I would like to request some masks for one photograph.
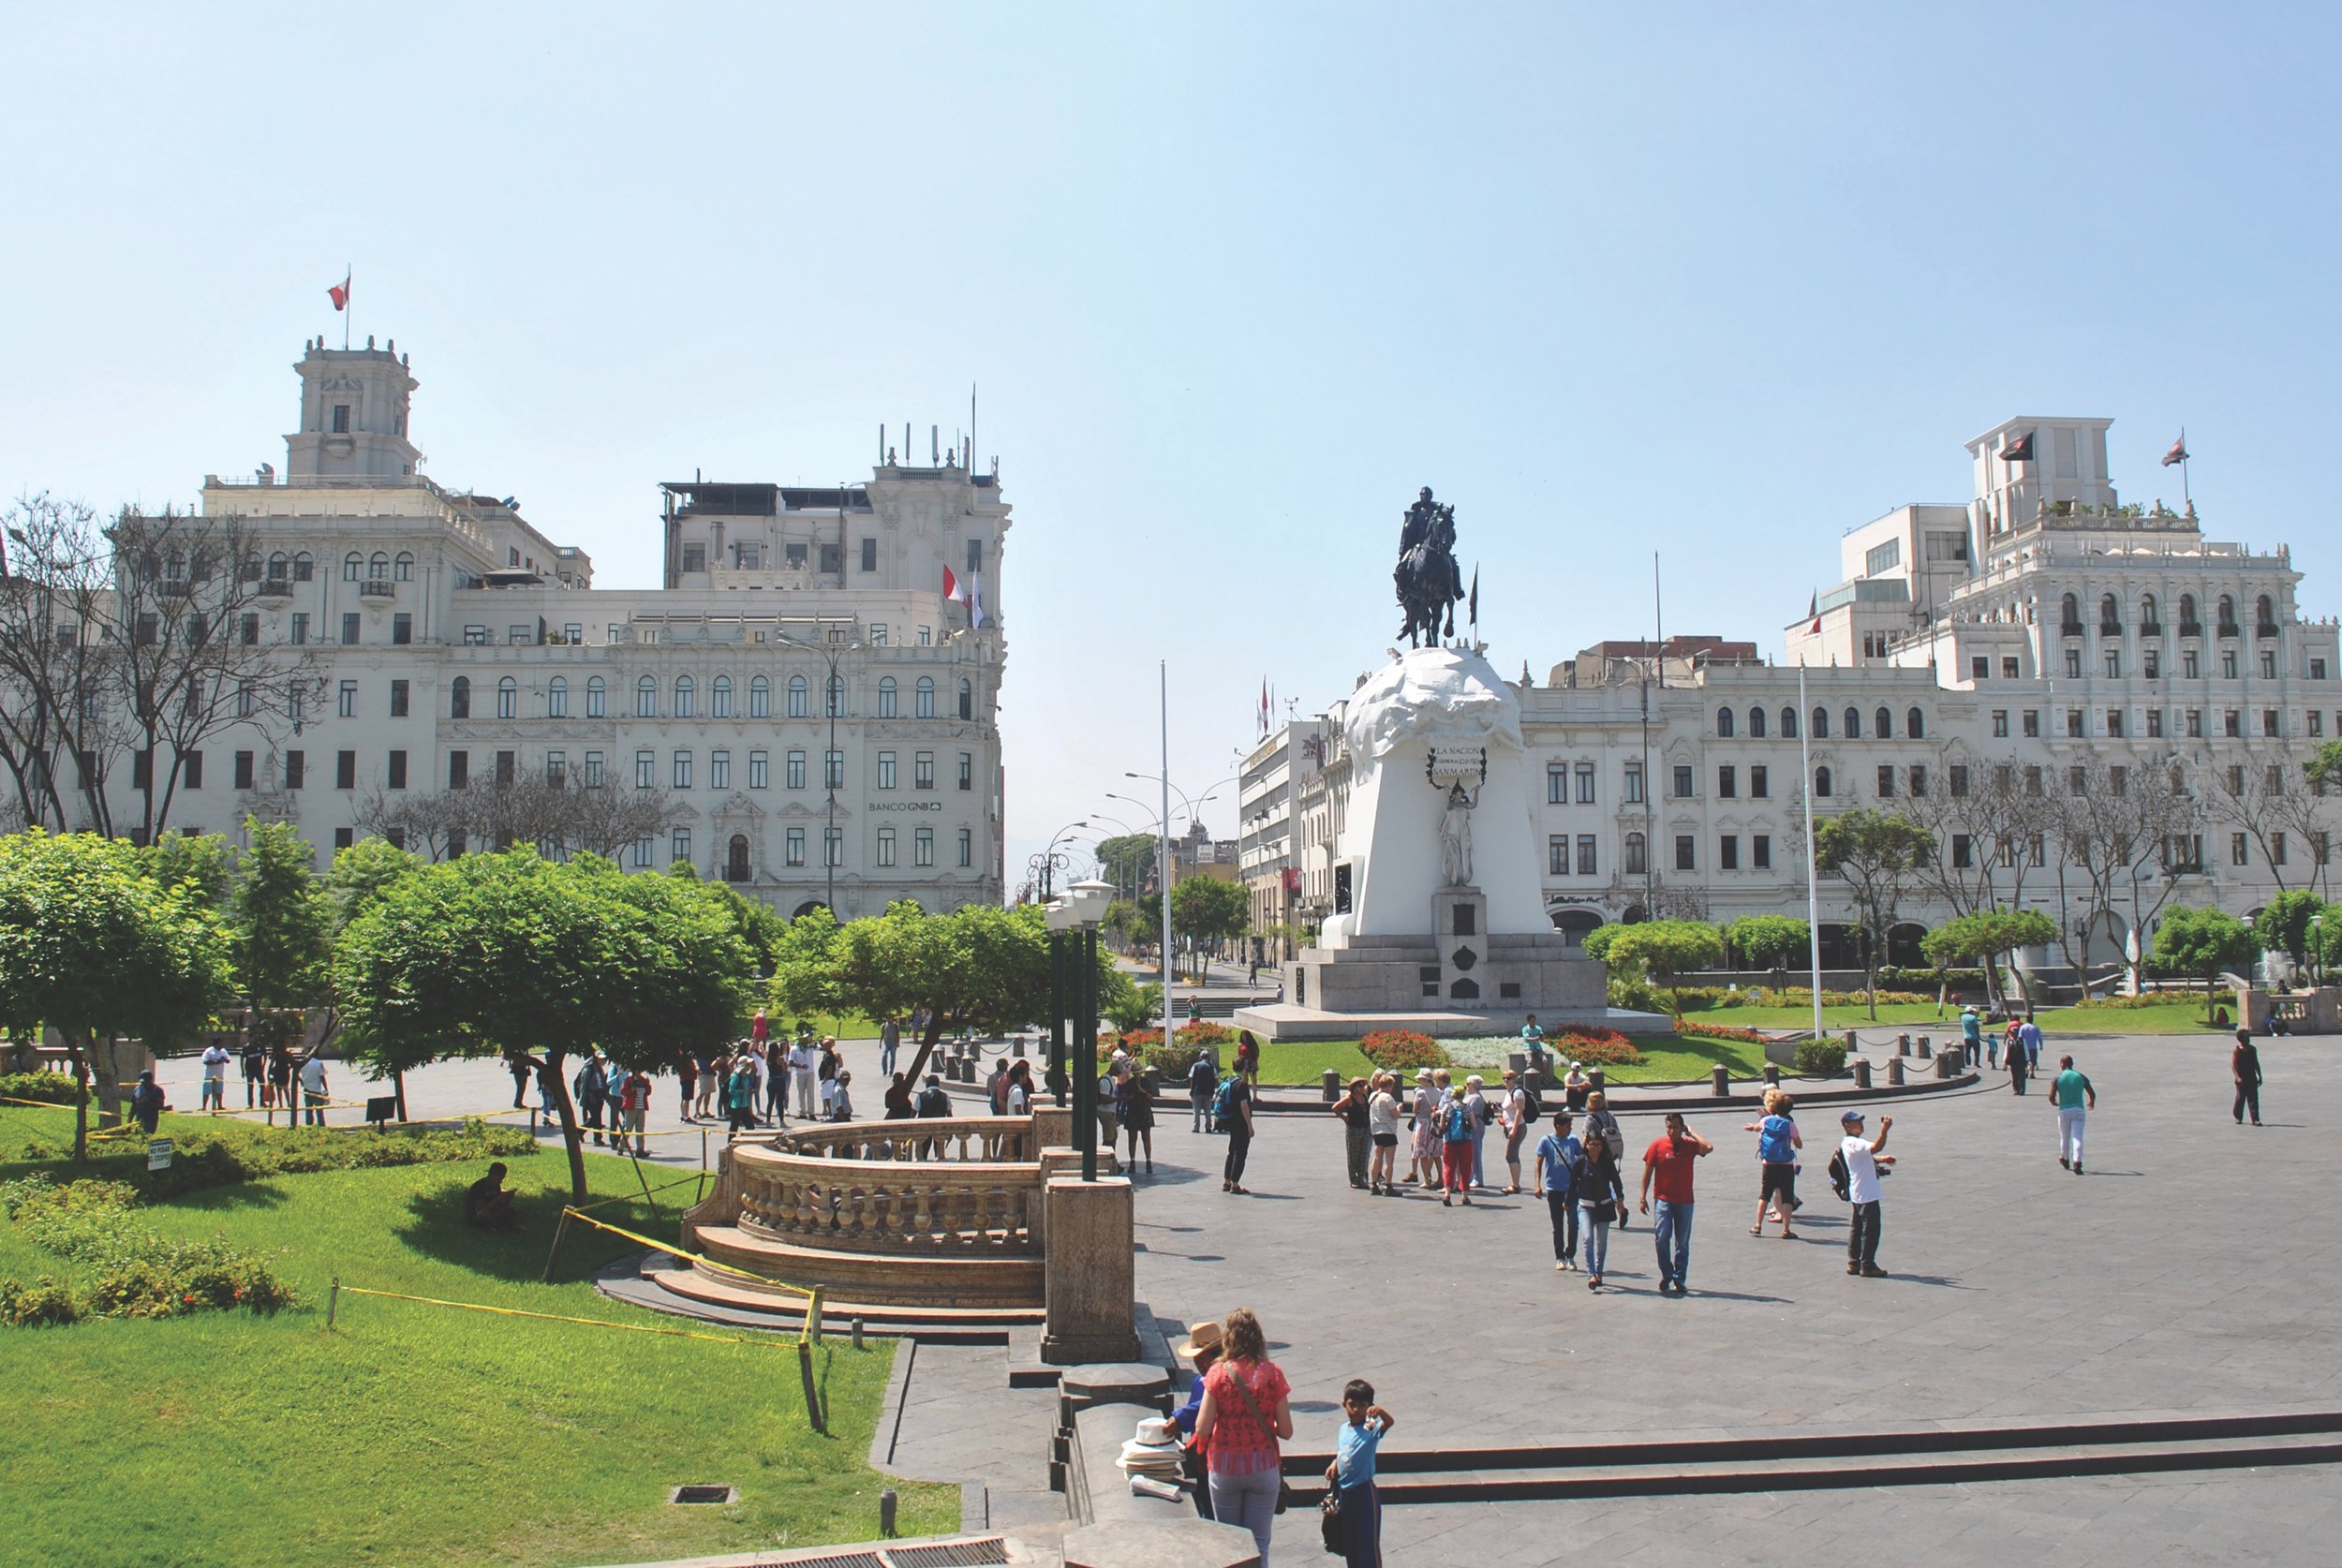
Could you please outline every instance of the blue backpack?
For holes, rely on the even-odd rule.
[[[1462,1102],[1450,1102],[1445,1113],[1442,1136],[1445,1143],[1457,1144],[1468,1142],[1471,1136],[1470,1117]]]
[[[1224,1132],[1235,1118],[1235,1104],[1241,1079],[1232,1073],[1222,1079],[1214,1094],[1210,1109],[1210,1115],[1214,1131]]]

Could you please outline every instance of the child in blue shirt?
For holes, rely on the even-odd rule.
[[[1340,1501],[1340,1530],[1345,1568],[1379,1568],[1380,1501],[1373,1482],[1378,1443],[1395,1425],[1395,1417],[1373,1402],[1375,1391],[1366,1380],[1353,1379],[1344,1387],[1342,1403],[1348,1421],[1338,1430],[1334,1461],[1326,1473],[1329,1485],[1337,1488]]]

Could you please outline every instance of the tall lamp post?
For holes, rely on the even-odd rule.
[[[1049,962],[1050,1029],[1045,1082],[1058,1107],[1066,1107],[1069,1088],[1067,1025],[1069,1016],[1077,1013],[1077,1004],[1069,995],[1071,972],[1066,952],[1066,937],[1077,925],[1071,899],[1051,899],[1045,910],[1049,935]]]
[[[1069,925],[1078,929],[1078,939],[1072,945],[1070,966],[1074,970],[1070,991],[1074,999],[1073,1042],[1074,1060],[1073,1089],[1075,1145],[1081,1155],[1083,1181],[1097,1180],[1099,1126],[1097,1106],[1098,928],[1114,894],[1112,884],[1094,878],[1073,883],[1061,904]],[[1053,908],[1052,924],[1058,919]]]

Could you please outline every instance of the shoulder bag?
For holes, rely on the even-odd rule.
[[[1253,1393],[1233,1363],[1227,1363],[1226,1368],[1228,1381],[1235,1385],[1272,1450],[1277,1453],[1280,1466],[1278,1491],[1274,1512],[1280,1515],[1286,1512],[1290,1499],[1290,1488],[1282,1474],[1282,1455],[1278,1438],[1263,1413]]]

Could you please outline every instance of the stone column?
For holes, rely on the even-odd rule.
[[[1035,1102],[1031,1108],[1035,1145],[1031,1157],[1037,1158],[1043,1151],[1054,1148],[1070,1148],[1072,1145],[1073,1108]]]
[[[1105,1177],[1092,1182],[1060,1176],[1046,1181],[1047,1245],[1045,1263],[1045,1319],[1042,1360],[1056,1365],[1136,1361],[1139,1344],[1134,1331],[1134,1193],[1127,1178]]]

